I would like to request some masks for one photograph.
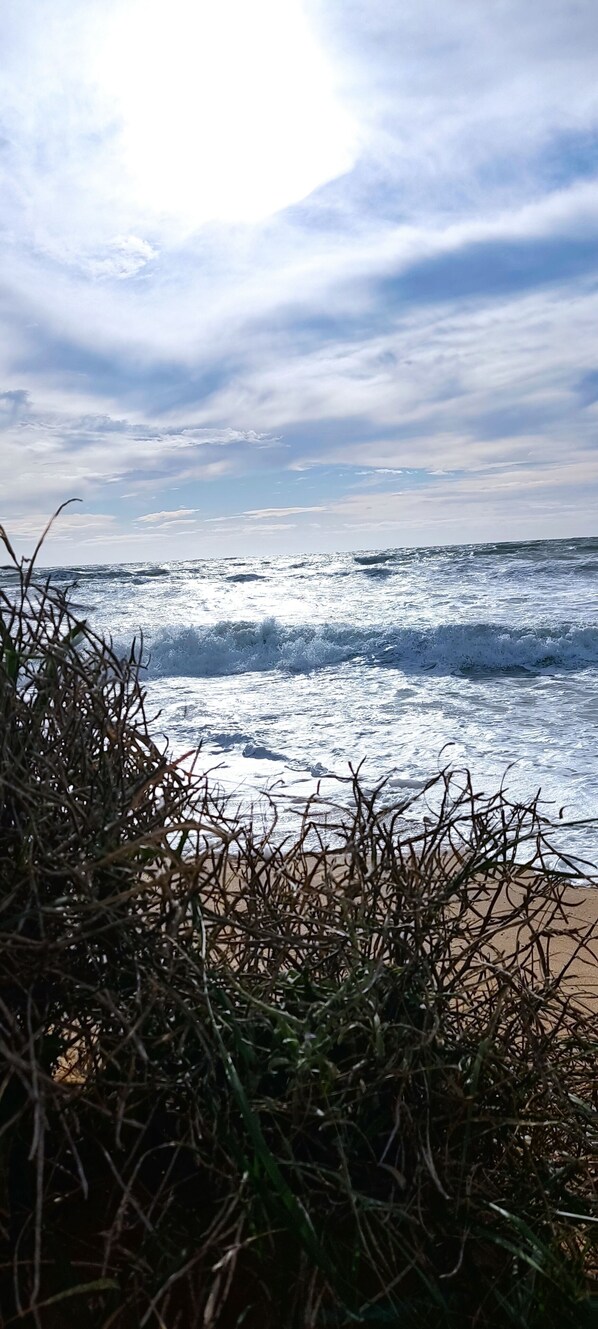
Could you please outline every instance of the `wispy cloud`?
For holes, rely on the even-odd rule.
[[[313,505],[307,506],[278,507],[250,510],[245,511],[242,515],[252,518],[264,518],[294,515],[315,512],[322,512],[328,510],[326,505]]]
[[[184,508],[180,508],[172,511],[165,510],[157,512],[146,513],[136,518],[137,523],[161,523],[167,520],[174,520],[179,521],[193,516],[197,513],[197,509]]]

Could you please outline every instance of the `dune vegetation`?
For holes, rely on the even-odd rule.
[[[327,1326],[580,1327],[598,1322],[596,1006],[590,989],[598,932],[583,903],[588,870],[558,853],[558,833],[537,802],[517,806],[504,790],[479,795],[467,775],[445,770],[411,803],[392,803],[384,786],[371,792],[352,771],[336,813],[308,804],[292,843],[261,827],[250,827],[212,792],[197,761],[178,762],[154,741],[143,688],[143,642],[124,659],[72,609],[70,598],[28,561],[19,561],[1,527],[8,566],[0,596],[0,1294],[2,1325],[98,1329],[319,1329]]]

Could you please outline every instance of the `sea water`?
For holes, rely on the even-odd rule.
[[[503,780],[514,799],[527,799],[541,788],[547,812],[581,820],[598,816],[598,538],[275,557],[212,559],[53,569],[56,583],[76,583],[75,599],[86,606],[93,623],[125,650],[134,634],[143,634],[144,672],[154,730],[180,755],[202,744],[201,764],[246,813],[263,807],[263,790],[276,802],[280,833],[292,832],[306,798],[318,790],[321,798],[340,799],[345,787],[336,780],[362,762],[362,778],[371,786],[388,776],[387,793],[401,799],[446,766],[470,768],[477,789],[492,792]],[[563,842],[596,857],[597,828],[563,833]]]

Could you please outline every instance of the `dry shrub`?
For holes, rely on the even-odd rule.
[[[2,1324],[100,1329],[349,1326],[574,1326],[593,1323],[598,1301],[593,1260],[597,1134],[595,998],[590,991],[598,928],[579,887],[589,874],[555,854],[542,808],[476,794],[469,778],[445,771],[420,797],[422,807],[388,804],[384,788],[368,793],[353,773],[351,807],[324,821],[317,801],[308,806],[293,844],[253,830],[213,799],[205,781],[161,753],[149,734],[137,647],[125,661],[70,609],[68,596],[34,574],[34,561],[19,563],[2,532],[12,568],[0,597],[0,1224]]]

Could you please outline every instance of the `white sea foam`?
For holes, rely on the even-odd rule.
[[[156,728],[180,755],[202,744],[204,765],[243,806],[250,806],[265,786],[274,791],[281,834],[292,834],[305,796],[321,787],[326,797],[342,801],[349,764],[365,763],[364,774],[373,783],[391,776],[388,791],[420,788],[442,763],[469,766],[477,788],[491,790],[507,775],[509,790],[524,800],[540,788],[567,817],[590,818],[598,811],[597,723],[598,719],[598,539],[581,539],[256,558],[128,564],[51,570],[59,584],[81,583],[75,595],[94,625],[110,634],[124,655],[135,633],[143,632],[148,708]],[[559,829],[559,840],[596,857],[596,830],[589,828],[570,841]],[[11,573],[0,567],[0,584],[11,583]]]
[[[531,671],[580,669],[598,665],[598,627],[561,624],[544,628],[487,624],[446,624],[423,629],[378,627],[357,628],[343,624],[309,625],[286,625],[271,617],[257,623],[226,621],[203,627],[170,627],[161,629],[147,642],[149,675],[155,677],[210,677],[276,670],[307,672],[360,658],[364,663],[395,668],[405,672],[432,671],[437,673]]]

